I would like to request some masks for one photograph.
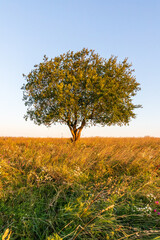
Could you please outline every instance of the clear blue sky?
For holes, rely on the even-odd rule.
[[[129,62],[132,62],[137,80],[141,85],[142,89],[135,98],[134,102],[143,105],[143,109],[136,110],[137,118],[131,121],[129,126],[125,127],[94,127],[83,129],[82,137],[95,136],[117,137],[130,136],[151,136],[160,137],[160,31],[160,0],[82,0],[78,1],[74,0],[29,0],[25,1],[19,0],[0,0],[0,136],[20,136],[43,137],[70,137],[70,133],[67,126],[55,125],[48,129],[43,126],[38,126],[31,122],[23,119],[26,109],[22,100],[22,90],[20,89],[24,82],[22,73],[28,74],[35,64],[41,62],[45,53],[50,59],[69,50],[77,51],[85,47],[90,49],[94,49],[103,57],[108,58],[112,55],[118,56],[119,61],[127,57]]]

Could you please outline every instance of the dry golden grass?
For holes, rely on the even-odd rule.
[[[158,206],[155,206],[155,201],[160,201],[160,139],[147,137],[145,138],[86,138],[82,139],[76,144],[72,144],[69,139],[0,138],[0,205],[1,213],[0,228],[2,232],[11,225],[13,233],[13,239],[47,239],[52,233],[62,239],[138,239],[152,239],[160,233],[160,217],[152,211],[156,208],[160,210]],[[16,204],[17,201],[21,209]],[[110,210],[105,212],[105,208]],[[111,210],[108,208],[114,206]]]

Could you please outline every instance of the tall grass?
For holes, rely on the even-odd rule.
[[[153,239],[160,235],[160,206],[158,202],[160,199],[160,139],[156,138],[95,138],[81,139],[77,144],[73,144],[67,139],[42,139],[20,138],[0,138],[0,231],[2,236],[6,229],[12,230],[11,239],[36,239],[45,240],[66,239],[70,240],[87,239]]]

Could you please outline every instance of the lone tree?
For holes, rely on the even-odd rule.
[[[71,132],[73,141],[77,141],[80,137],[83,126],[101,124],[102,126],[116,124],[122,126],[128,124],[131,119],[135,117],[134,109],[141,106],[132,104],[132,98],[140,88],[133,73],[132,65],[127,62],[127,59],[121,62],[117,62],[117,57],[112,56],[107,60],[101,57],[92,50],[84,49],[81,51],[75,52],[71,51],[49,60],[45,55],[42,63],[35,65],[33,70],[28,75],[24,75],[26,82],[23,86],[23,100],[28,107],[25,119],[29,118],[39,125],[42,124],[49,126],[53,123],[62,123],[67,125]]]

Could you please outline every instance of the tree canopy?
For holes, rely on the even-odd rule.
[[[63,54],[50,60],[45,55],[42,63],[35,65],[33,70],[28,75],[24,75],[26,82],[23,86],[23,100],[28,108],[25,117],[25,119],[29,118],[37,124],[42,124],[49,126],[53,123],[58,123],[66,124],[69,128],[71,132],[73,141],[79,139],[82,130],[84,126],[91,125],[101,124],[102,126],[116,124],[121,126],[129,123],[130,119],[135,117],[134,109],[140,107],[140,105],[134,105],[132,101],[137,92],[140,88],[133,73],[132,64],[128,63],[127,57],[121,62],[117,62],[117,57],[112,56],[107,60],[101,57],[93,50],[89,50],[85,48],[75,53],[73,51],[69,51],[65,54]]]

